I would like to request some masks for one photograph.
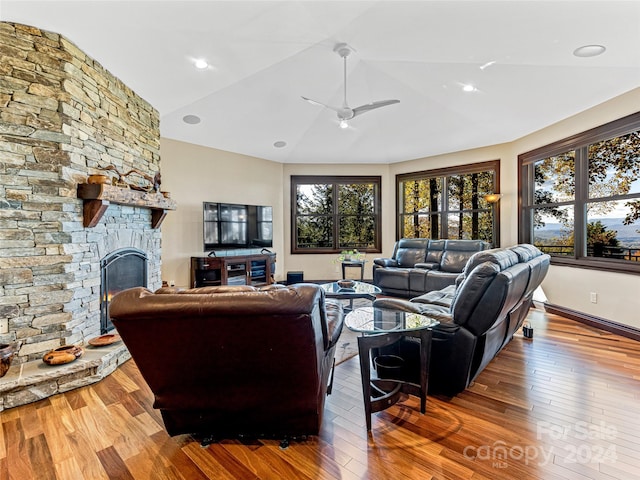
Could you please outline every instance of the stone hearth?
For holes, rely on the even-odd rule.
[[[153,107],[62,35],[28,26],[0,21],[0,328],[0,343],[22,342],[8,375],[0,379],[0,410],[99,380],[129,356],[123,346],[96,351],[88,346],[82,358],[66,366],[48,367],[40,359],[49,350],[65,345],[87,345],[88,340],[100,334],[100,261],[109,253],[122,248],[136,248],[148,254],[148,285],[152,290],[161,286],[161,233],[150,209],[127,204],[110,204],[92,227],[85,227],[83,221],[83,200],[78,198],[78,185],[86,182],[89,174],[105,173],[104,168],[115,168],[120,174],[134,170],[142,173],[141,178],[152,177],[160,170],[159,114]]]
[[[97,382],[113,372],[119,365],[130,358],[130,354],[122,342],[118,342],[112,345],[97,348],[90,346],[83,347],[85,351],[82,357],[71,363],[64,365],[50,366],[39,360],[13,365],[4,377],[0,378],[0,405],[5,409],[22,405],[43,399],[58,393],[63,393],[73,389]]]

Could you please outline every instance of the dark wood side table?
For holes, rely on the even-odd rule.
[[[367,260],[345,260],[341,262],[342,270],[342,278],[345,279],[346,277],[346,268],[355,267],[360,269],[360,281],[363,281],[364,273],[364,268]]]
[[[432,328],[439,324],[438,320],[423,315],[395,310],[370,307],[354,309],[345,318],[345,324],[349,329],[363,334],[358,340],[362,386],[365,410],[367,431],[371,431],[371,414],[385,409],[397,402],[401,393],[413,394],[420,397],[420,412],[424,414],[426,410],[426,402],[428,387],[428,378],[432,333]],[[371,350],[391,345],[406,337],[413,337],[420,340],[420,374],[419,383],[413,383],[403,379],[385,376],[381,379],[379,367],[376,376],[372,376],[372,367]]]

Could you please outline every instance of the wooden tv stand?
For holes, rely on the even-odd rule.
[[[229,256],[203,257],[191,257],[191,288],[224,285],[243,285],[262,286],[274,283],[272,265],[275,260],[275,253],[270,254],[253,254]]]

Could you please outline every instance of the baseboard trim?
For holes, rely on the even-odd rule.
[[[640,329],[591,315],[580,312],[561,306],[548,303],[544,303],[544,307],[547,312],[560,315],[575,321],[619,335],[633,340],[640,341]]]

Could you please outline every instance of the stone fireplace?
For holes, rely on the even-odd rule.
[[[101,260],[124,249],[140,251],[148,258],[145,285],[154,290],[161,286],[161,234],[152,218],[152,209],[106,202],[106,210],[95,226],[86,228],[83,219],[84,200],[78,198],[78,185],[86,182],[88,176],[112,168],[121,173],[135,170],[152,177],[160,171],[159,116],[155,109],[66,38],[58,34],[23,25],[0,22],[0,217],[0,328],[0,343],[22,343],[9,372],[0,382],[0,410],[21,402],[6,402],[4,392],[27,382],[21,372],[31,363],[41,364],[42,354],[57,347],[70,344],[83,345],[101,333]],[[24,395],[24,404],[47,394]],[[129,357],[125,353],[113,354],[121,361]],[[76,371],[72,385],[82,384]]]

